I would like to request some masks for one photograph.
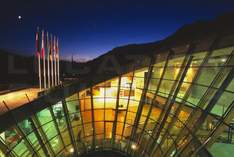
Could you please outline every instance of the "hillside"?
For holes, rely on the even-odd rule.
[[[118,62],[118,64],[123,65],[130,63],[128,57],[132,55],[148,55],[162,51],[166,49],[177,45],[191,43],[189,42],[208,38],[206,36],[223,35],[230,34],[234,32],[234,13],[226,13],[212,20],[208,21],[197,21],[193,23],[184,25],[174,33],[163,40],[150,43],[140,44],[133,44],[117,47],[106,53],[92,60],[85,63],[73,63],[66,61],[61,61],[61,71],[62,77],[79,77],[82,75],[87,76],[91,75],[97,71],[101,64],[105,61],[106,57],[113,56]],[[35,57],[21,56],[4,50],[0,50],[0,65],[1,69],[0,86],[8,86],[11,84],[20,83],[24,83],[33,85],[37,83],[37,77],[35,63]],[[12,72],[12,68],[14,69]]]

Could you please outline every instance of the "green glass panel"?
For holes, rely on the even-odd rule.
[[[29,120],[25,119],[27,120],[23,120],[22,122],[18,123],[18,125],[25,135],[27,135],[33,131],[31,123],[30,124]]]
[[[229,85],[228,84],[227,90],[230,91],[234,92],[234,78]]]
[[[158,86],[159,80],[160,79],[152,79],[154,78],[150,79],[148,90],[149,92],[154,93],[155,93],[156,90]]]
[[[29,154],[29,151],[26,145],[25,146],[25,141],[24,140],[20,140],[22,141],[14,147],[13,151],[19,156],[24,156],[21,154],[25,154],[23,153],[28,154]]]
[[[155,65],[154,63],[154,68],[163,68],[165,64],[165,61],[161,62],[157,63],[157,61]]]
[[[64,142],[65,146],[72,144],[71,143],[70,137],[68,131],[63,131],[65,132],[61,132],[61,135]]]
[[[221,56],[225,56],[231,54],[232,50],[233,52],[234,47],[233,46],[231,47],[224,48],[218,49],[213,51],[212,56],[213,57]]]
[[[209,86],[210,86],[211,83],[219,71],[220,69],[220,67],[204,67],[202,70],[202,71],[199,76],[196,82],[198,84]]]
[[[21,141],[21,135],[17,133],[18,132],[14,129],[16,128],[11,128],[7,130],[4,132],[4,138],[0,138],[4,141],[2,142],[8,146],[8,147],[13,148]]]
[[[79,107],[78,94],[76,94],[71,97],[73,98],[66,99],[66,102],[69,113],[74,113],[79,111],[80,110]],[[70,100],[71,99],[73,100]]]
[[[63,148],[63,145],[61,141],[59,136],[57,136],[55,137],[49,141],[51,146],[52,146],[52,148],[55,153],[55,154],[59,153],[59,150],[60,152]]]
[[[65,120],[64,111],[62,105],[62,103],[60,102],[52,106],[53,112],[55,116],[56,121],[58,125],[60,132],[61,132],[67,129],[66,118]]]
[[[174,56],[177,58],[171,59],[170,59],[168,63],[168,67],[180,67],[182,65],[184,58],[185,57],[178,57]]]
[[[167,97],[170,92],[172,87],[174,83],[174,81],[163,80],[160,86],[160,90],[159,91],[161,92],[158,94],[164,97]]]
[[[18,125],[25,135],[30,144],[32,145],[34,149],[38,149],[38,147],[40,147],[38,140],[34,132],[33,131],[31,123],[30,124],[29,120],[25,119],[27,120],[21,121],[23,122],[18,123]]]
[[[48,122],[52,121],[52,119],[49,109],[45,108],[47,109],[45,109],[41,111],[36,114],[39,120],[41,125],[42,125]]]
[[[213,108],[211,112],[211,113],[221,116],[225,113],[226,110],[233,101],[234,99],[234,95],[233,93],[225,92],[224,92],[218,101]]]
[[[77,126],[72,128],[75,138],[76,141],[81,142],[81,141],[83,137],[82,126]]]
[[[43,130],[45,133],[48,139],[48,140],[52,138],[59,133],[57,131],[56,129],[53,121],[51,122],[46,124],[42,126]]]
[[[5,157],[5,155],[0,149],[0,157]]]
[[[180,71],[180,67],[178,66],[176,67],[167,67],[163,78],[165,79],[176,80],[177,76],[178,75]]]
[[[193,85],[191,91],[192,91],[187,100],[189,102],[195,105],[196,106],[206,91],[207,89],[207,87],[197,85]]]
[[[77,93],[73,94],[73,95],[66,98],[66,102],[70,102],[69,101],[73,102],[77,102],[78,98],[78,94]]]
[[[81,117],[80,112],[76,112],[76,113],[69,114],[70,120],[73,128],[73,126],[81,125]]]
[[[40,149],[37,151],[40,157],[46,157],[46,156],[43,151],[44,150]]]
[[[39,142],[34,132],[33,132],[25,137],[27,137],[27,138],[33,146],[34,147],[38,147],[39,146]]]

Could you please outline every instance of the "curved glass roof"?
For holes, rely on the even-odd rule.
[[[135,69],[107,80],[87,86],[81,90],[77,90],[65,98],[61,97],[53,103],[46,106],[27,117],[22,120],[14,119],[15,123],[0,133],[0,156],[14,157],[41,156],[39,157],[50,156],[70,156],[74,155],[79,156],[91,151],[112,150],[121,152],[130,156],[155,157],[197,156],[201,157],[216,156],[212,148],[213,144],[224,143],[233,144],[232,134],[234,102],[234,60],[233,56],[234,52],[234,46],[226,46],[228,47],[196,51],[190,46],[186,51],[172,50],[165,53],[160,53],[145,61],[145,67]],[[9,111],[13,118],[17,110]]]

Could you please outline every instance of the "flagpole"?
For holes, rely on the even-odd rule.
[[[50,76],[50,48],[49,44],[50,46],[49,41],[49,36],[48,31],[46,37],[47,35],[47,40],[46,44],[47,42],[46,48],[47,46],[47,71],[48,83],[48,87],[49,89],[51,85]]]
[[[51,55],[50,53],[51,57],[51,74],[52,86],[54,86],[54,74],[53,67],[54,69],[53,60],[53,38],[51,33],[51,38],[50,45]]]
[[[38,65],[38,72],[39,86],[41,92],[41,82],[42,84],[41,77],[41,68],[40,59],[40,55],[39,40],[39,27],[37,27],[36,40],[36,47],[37,51]]]
[[[59,52],[58,41],[58,37],[57,39],[57,65],[58,69],[57,67],[58,80],[58,84],[60,84],[60,75],[59,62]]]
[[[55,83],[55,87],[57,84],[57,68],[56,63],[57,65],[56,60],[56,38],[54,35],[54,69]]]
[[[38,61],[39,75],[39,83],[40,91],[42,89],[42,85],[41,74],[41,70],[40,57],[40,53],[38,56]]]
[[[44,76],[43,74],[44,78],[44,82],[43,80],[44,84],[44,89],[46,89],[46,74],[45,61],[45,54],[44,41],[44,30],[42,30],[42,52],[43,66],[43,72]]]

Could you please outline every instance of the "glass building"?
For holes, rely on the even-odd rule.
[[[28,103],[13,109],[7,107],[7,102],[1,103],[1,107],[9,110],[0,115],[0,157],[51,157],[82,156],[90,152],[109,150],[119,152],[125,156],[138,157],[220,157],[219,151],[225,156],[225,152],[234,151],[233,127],[234,121],[234,35],[225,35],[223,36],[213,37],[168,47],[158,48],[151,52],[141,56],[136,62],[120,62],[119,70],[115,68],[109,69],[103,67],[96,73],[92,73],[76,81],[65,84],[44,92],[37,98],[33,100],[28,99]]]

